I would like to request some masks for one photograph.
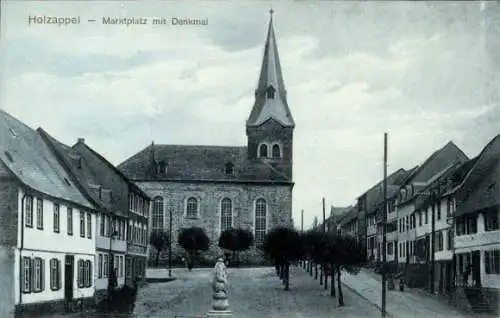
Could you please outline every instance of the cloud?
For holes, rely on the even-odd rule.
[[[301,209],[305,209],[306,225],[311,223],[314,215],[321,215],[321,196],[327,197],[327,205],[347,205],[382,178],[383,132],[389,132],[389,172],[418,165],[451,139],[469,155],[474,156],[500,129],[500,65],[496,48],[500,46],[500,27],[492,18],[500,6],[481,12],[477,3],[351,2],[330,3],[281,2],[272,5],[275,11],[274,22],[289,104],[297,125],[294,143],[294,215],[297,221]],[[73,144],[80,136],[112,162],[118,164],[151,143],[246,145],[245,122],[252,106],[268,23],[268,3],[205,3],[194,6],[190,3],[150,3],[147,7],[131,2],[100,2],[91,4],[71,2],[9,2],[2,2],[2,74],[0,85],[0,106],[33,127],[41,126],[63,142]],[[126,26],[104,26],[98,23],[64,27],[27,25],[27,17],[31,15],[79,15],[82,19],[125,16],[208,17],[208,27]]]

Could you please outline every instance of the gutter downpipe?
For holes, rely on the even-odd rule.
[[[21,221],[20,238],[19,259],[19,305],[23,304],[22,303],[22,272],[22,251],[24,247],[24,221],[25,207],[24,202],[27,195],[26,190],[21,200]]]

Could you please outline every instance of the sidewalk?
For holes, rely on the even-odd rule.
[[[386,307],[386,312],[391,316],[396,318],[403,317],[452,317],[465,318],[470,316],[456,308],[424,295],[415,290],[407,289],[401,293],[398,288],[394,290],[387,290]],[[382,290],[381,281],[374,276],[378,275],[367,270],[363,269],[356,275],[351,275],[346,273],[342,273],[342,281],[346,286],[360,295],[375,305],[380,308],[381,304],[381,298]]]

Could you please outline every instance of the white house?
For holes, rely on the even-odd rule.
[[[87,300],[93,297],[95,288],[94,273],[96,238],[95,233],[96,219],[94,206],[86,199],[44,142],[38,133],[0,109],[0,223],[3,227],[0,236],[0,317],[13,317],[16,312],[36,311],[40,313],[47,309],[51,311],[64,309],[64,305],[72,303],[77,299]]]

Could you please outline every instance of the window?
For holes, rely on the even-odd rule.
[[[485,264],[485,273],[488,274],[500,274],[500,250],[495,250],[491,251],[486,251],[484,252]]]
[[[77,263],[77,281],[79,289],[84,287],[84,261],[80,259]]]
[[[103,257],[104,261],[103,262],[103,277],[108,277],[108,271],[109,267],[108,262],[108,258],[109,258],[107,254],[104,254]]]
[[[105,218],[104,214],[101,214],[100,217],[100,236],[105,236]]]
[[[276,145],[273,145],[272,150],[272,157],[275,158],[279,158],[281,157],[280,146],[278,144],[274,144]]]
[[[274,99],[275,97],[275,93],[276,91],[273,86],[269,86],[266,91],[266,95],[268,99]]]
[[[23,281],[22,287],[22,291],[25,293],[30,293],[32,288],[32,262],[31,258],[27,257],[23,257],[23,267],[22,276],[23,274],[22,283]]]
[[[234,173],[234,166],[232,162],[227,162],[225,166],[225,174],[229,175],[233,175]]]
[[[261,198],[256,201],[255,214],[255,239],[256,245],[262,245],[264,241],[264,239],[266,232],[266,224],[267,206],[266,201]]]
[[[26,197],[25,210],[25,221],[26,227],[33,227],[33,197],[29,196]]]
[[[36,219],[37,227],[37,229],[43,230],[43,200],[39,198],[37,198]]]
[[[90,260],[86,260],[84,263],[84,276],[85,278],[84,283],[84,287],[88,287],[87,288],[92,286],[92,279],[93,281],[92,272],[92,263]]]
[[[440,220],[441,218],[441,203],[440,201],[437,205],[436,203],[437,220]]]
[[[55,233],[59,233],[60,231],[60,207],[58,204],[54,204],[53,207],[53,230]]]
[[[437,242],[436,250],[438,251],[442,251],[443,249],[443,245],[444,241],[443,236],[443,231],[437,231],[436,234],[436,244]]]
[[[451,197],[448,197],[447,200],[447,216],[450,216],[452,213],[453,205],[453,201]]]
[[[492,212],[485,213],[484,216],[485,231],[491,231],[498,230],[499,228],[499,224],[498,215],[496,211],[492,211]]]
[[[389,255],[393,255],[393,242],[389,242],[387,246],[387,254]]]
[[[102,254],[98,254],[98,262],[97,266],[98,278],[102,278],[103,276],[103,256]]]
[[[52,291],[59,290],[61,287],[61,277],[60,260],[54,258],[50,260],[50,287]]]
[[[166,162],[162,160],[162,161],[159,162],[158,167],[158,174],[162,175],[166,175],[168,166]]]
[[[447,231],[447,249],[452,251],[454,242],[453,237],[453,232],[451,229]]]
[[[153,231],[154,230],[163,229],[164,219],[163,221],[164,213],[164,203],[163,198],[159,197],[156,197],[153,202],[152,224]]]
[[[34,257],[33,268],[33,291],[36,292],[40,292],[44,290],[44,260],[38,257],[36,257],[35,259]]]
[[[87,213],[87,238],[92,238],[92,217],[91,213]]]
[[[85,237],[85,214],[84,212],[80,212],[80,235],[81,237]]]
[[[266,158],[268,155],[268,146],[265,144],[261,144],[259,148],[259,157],[261,157]]]
[[[196,218],[198,213],[198,203],[197,199],[193,197],[189,197],[187,200],[186,205],[186,217],[191,218]]]
[[[425,220],[425,224],[428,224],[428,215],[429,217],[428,213],[428,209],[427,208],[424,212]]]
[[[228,198],[224,198],[221,202],[221,232],[232,227],[232,201]]]
[[[67,208],[67,234],[69,235],[73,235],[73,213],[72,208],[68,207]]]
[[[419,227],[423,226],[422,225],[422,211],[419,211],[418,214]]]

